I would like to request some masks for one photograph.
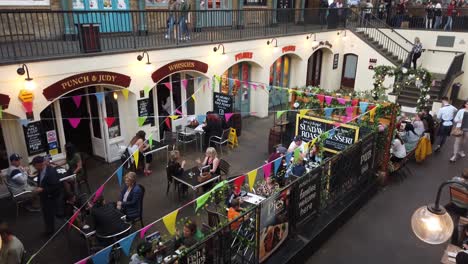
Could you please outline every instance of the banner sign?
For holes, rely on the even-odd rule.
[[[275,252],[288,236],[289,230],[289,216],[290,192],[291,188],[287,188],[279,193],[270,197],[262,202],[261,206],[260,225],[260,235],[259,262],[265,261],[271,254]]]
[[[27,127],[23,126],[23,130],[27,148],[28,155],[31,156],[40,153],[45,152],[47,148],[43,131],[42,123],[40,121],[34,122],[28,123]]]
[[[323,133],[332,130],[337,122],[330,120],[323,119],[315,117],[297,115],[296,120],[296,135],[300,135],[304,141],[308,142],[318,137]],[[329,138],[325,140],[324,145],[324,150],[333,153],[337,153],[345,149],[349,146],[353,145],[358,140],[359,136],[359,127],[345,124],[338,123],[341,125],[338,128],[334,129],[334,134]]]
[[[214,92],[213,101],[213,110],[214,112],[220,114],[218,115],[223,115],[226,113],[232,113],[233,111],[233,97],[229,95],[220,93]]]
[[[309,173],[299,178],[298,182],[295,187],[294,192],[294,197],[295,201],[293,207],[294,205],[295,218],[298,224],[303,223],[307,220],[314,216],[316,216],[320,207],[320,187],[322,171],[322,167],[318,167]]]
[[[194,249],[189,252],[183,257],[181,258],[179,263],[184,264],[207,264],[209,263],[207,259],[206,250],[206,245],[207,241],[198,246]]]

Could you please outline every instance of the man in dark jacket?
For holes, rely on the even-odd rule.
[[[48,166],[44,163],[44,158],[40,156],[35,156],[31,163],[38,172],[38,191],[39,193],[45,226],[45,231],[48,236],[52,235],[55,231],[55,219],[59,206],[61,194],[61,185],[59,176],[55,168]]]
[[[91,214],[91,223],[89,223],[95,227],[96,233],[100,236],[109,236],[117,234],[122,232],[129,228],[130,224],[126,223],[122,219],[123,214],[116,209],[114,204],[107,204],[102,194],[97,200],[90,210]],[[109,241],[100,241],[107,245]]]

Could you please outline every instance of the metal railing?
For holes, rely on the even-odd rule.
[[[133,50],[159,49],[243,40],[264,38],[314,32],[329,29],[336,29],[345,23],[338,23],[344,20],[344,10],[329,13],[326,17],[326,21],[321,21],[320,16],[326,15],[327,10],[321,9],[280,9],[244,10],[222,10],[216,9],[184,12],[155,10],[147,11],[61,11],[39,10],[0,10],[0,63],[4,64],[35,60],[80,56],[86,53],[102,53],[123,52]]]
[[[441,83],[441,88],[439,94],[439,99],[447,95],[449,90],[452,83],[455,79],[457,77],[462,73],[463,73],[463,62],[465,54],[466,53],[461,53],[463,54],[456,55],[453,60],[444,78]]]

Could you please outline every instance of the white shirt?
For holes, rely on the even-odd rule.
[[[462,127],[462,123],[464,116],[465,112],[465,108],[463,108],[459,110],[456,115],[454,119],[454,121],[456,124],[457,122],[456,127]],[[468,112],[467,110],[466,112]]]
[[[452,119],[453,121],[455,114],[457,110],[455,107],[449,104],[448,104],[439,109],[438,113],[437,114],[437,118],[442,121],[443,121],[442,125],[445,126],[449,126],[453,125]]]
[[[305,153],[305,145],[306,145],[304,141],[301,142],[301,145],[297,146],[294,140],[293,143],[292,141],[288,148],[288,152],[292,152],[297,148],[299,148],[301,152],[301,153]]]
[[[393,140],[392,149],[392,153],[395,157],[400,158],[404,158],[406,155],[406,149],[403,143],[402,145],[401,142],[399,139],[395,139]]]
[[[415,132],[420,136],[422,136],[423,135],[425,131],[424,124],[423,122],[419,120],[420,121],[414,121],[413,124]]]
[[[123,202],[127,202],[128,197],[131,191],[131,189],[127,189],[127,190],[124,195],[122,201]]]

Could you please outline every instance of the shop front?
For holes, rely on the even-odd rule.
[[[313,54],[309,57],[307,67],[307,73],[306,86],[323,86],[322,79],[323,74],[328,71],[330,67],[333,55],[331,48],[332,47],[330,43],[321,41],[318,46],[314,48]]]
[[[290,84],[291,64],[291,55],[283,55],[274,62],[270,67],[269,83],[270,87],[269,100],[269,110],[279,110],[288,105],[288,94],[287,87],[288,89]]]
[[[27,147],[28,156],[44,153],[48,153],[53,156],[65,154],[64,145],[71,142],[78,151],[102,158],[109,163],[120,159],[119,146],[125,145],[126,125],[126,114],[123,110],[128,102],[128,90],[122,93],[122,89],[129,87],[131,80],[129,76],[117,73],[100,71],[101,72],[88,72],[74,75],[53,84],[43,90],[44,97],[51,103],[40,112],[40,119],[29,123],[23,128]]]

